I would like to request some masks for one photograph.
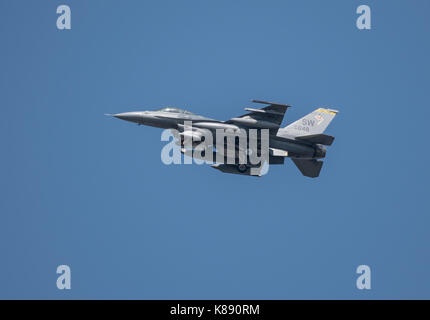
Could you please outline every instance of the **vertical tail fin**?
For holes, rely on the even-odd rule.
[[[337,110],[321,108],[319,108],[300,119],[285,127],[286,128],[279,129],[278,134],[280,136],[286,135],[301,136],[308,135],[319,134],[323,133],[338,112]]]

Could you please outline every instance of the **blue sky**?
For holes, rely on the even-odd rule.
[[[430,244],[427,160],[430,154],[428,142],[430,52],[429,37],[429,1],[383,1],[359,0],[319,1],[66,1],[0,1],[0,22],[0,138],[1,146],[0,169],[0,298],[81,299],[93,298],[146,299],[345,299],[430,298]],[[161,130],[107,118],[102,114],[176,106],[219,120],[241,115],[252,99],[266,99],[294,105],[286,114],[284,126],[320,106],[341,110],[326,132],[336,136],[318,180],[303,177],[291,161],[272,168],[262,179],[223,174],[205,165],[165,166],[161,161]],[[365,263],[372,269],[372,290],[362,292],[356,288],[356,268]],[[356,8],[363,3],[372,9],[372,30],[361,31],[356,28]],[[68,3],[72,12],[72,30],[56,30],[56,7]],[[72,290],[56,289],[56,268],[63,263],[72,267]]]

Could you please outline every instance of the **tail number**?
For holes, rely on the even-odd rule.
[[[295,129],[301,131],[309,132],[310,130],[308,126],[295,125],[294,128]]]

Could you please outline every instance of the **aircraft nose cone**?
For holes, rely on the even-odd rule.
[[[142,121],[142,117],[140,112],[127,112],[123,113],[113,114],[112,116],[119,119],[137,123],[141,123]]]

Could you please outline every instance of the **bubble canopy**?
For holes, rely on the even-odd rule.
[[[170,107],[166,107],[158,110],[157,111],[167,112],[176,113],[190,114],[194,114],[186,110],[178,108]]]

